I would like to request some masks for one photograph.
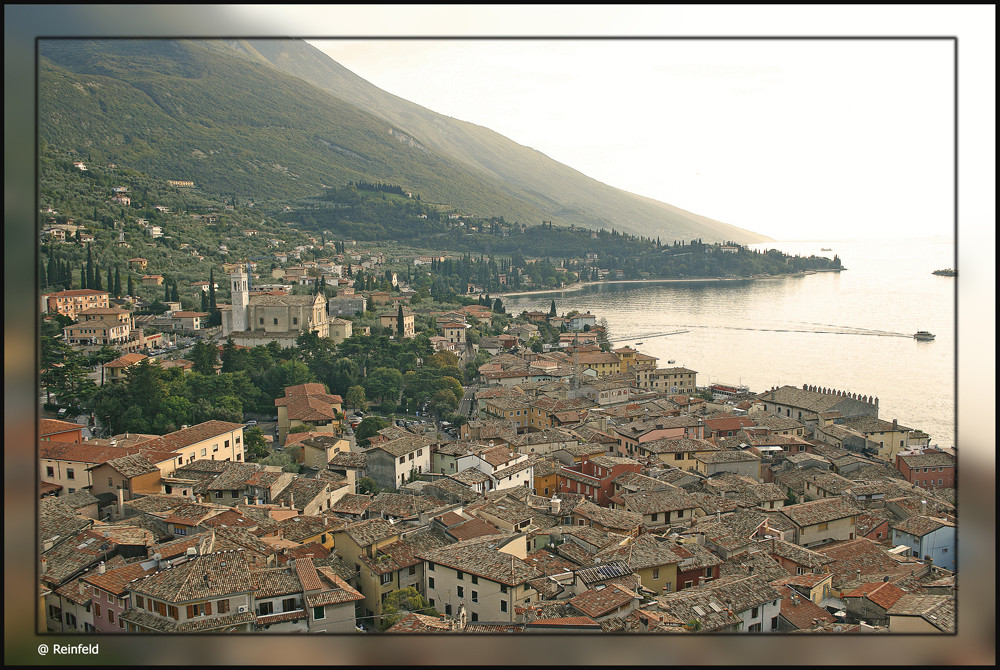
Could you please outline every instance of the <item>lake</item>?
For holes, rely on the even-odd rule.
[[[929,433],[932,445],[955,446],[955,297],[958,278],[932,275],[933,270],[955,267],[953,242],[947,238],[916,240],[776,242],[756,245],[752,248],[775,248],[790,254],[828,256],[838,255],[847,271],[730,282],[604,283],[572,291],[503,297],[506,311],[517,314],[524,310],[548,311],[553,298],[560,315],[572,310],[589,311],[606,321],[613,346],[630,345],[659,358],[659,367],[668,367],[668,361],[698,371],[698,385],[720,382],[748,385],[753,392],[763,392],[774,386],[811,384],[879,398],[879,417]],[[934,332],[936,340],[917,342],[911,335],[920,330]]]

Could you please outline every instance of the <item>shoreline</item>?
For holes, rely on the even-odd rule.
[[[656,283],[680,283],[703,282],[735,282],[752,281],[756,278],[724,278],[718,277],[715,278],[656,279],[620,280],[589,282],[580,282],[566,287],[555,289],[543,289],[532,291],[525,291],[495,294],[498,297],[512,297],[555,293],[576,292],[589,286],[611,284],[633,284]],[[796,275],[779,275],[783,277]]]
[[[750,277],[724,277],[657,279],[623,280],[580,282],[566,287],[555,289],[543,289],[532,291],[523,291],[506,293],[490,294],[499,297],[514,297],[536,295],[542,295],[552,293],[562,293],[579,291],[589,286],[612,284],[678,283],[709,282],[741,282],[784,278],[789,277],[802,277],[811,274],[843,271],[848,268],[831,269],[821,269],[777,275]]]

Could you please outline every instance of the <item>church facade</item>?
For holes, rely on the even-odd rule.
[[[298,336],[305,332],[314,332],[321,337],[330,337],[330,320],[326,310],[326,298],[322,295],[284,295],[268,294],[250,295],[248,277],[244,268],[238,267],[230,274],[231,307],[221,306],[223,337],[232,337],[235,344],[252,347],[276,341],[283,347],[293,347]]]

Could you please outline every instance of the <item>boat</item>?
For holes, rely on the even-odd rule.
[[[672,359],[667,361],[668,364],[672,364],[676,363],[676,361]]]
[[[637,347],[638,346],[642,345],[645,343],[641,341],[635,343]]]
[[[936,270],[932,272],[933,275],[942,276],[957,276],[957,271],[950,268],[946,268],[948,269]]]
[[[832,251],[832,249],[830,248],[821,248],[820,251]]]
[[[935,335],[927,331],[919,331],[912,336],[919,341],[930,341],[935,339]]]

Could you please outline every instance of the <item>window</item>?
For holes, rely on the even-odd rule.
[[[435,581],[433,577],[429,577],[428,580],[428,588],[435,588]]]
[[[66,613],[66,622],[69,627],[76,628],[77,622],[75,615],[71,613]]]
[[[207,448],[201,448],[200,453],[201,456],[206,456],[207,454]]]
[[[478,603],[478,592],[474,590],[472,591],[471,592],[471,598],[472,602],[477,603]]]
[[[111,624],[115,623],[115,618],[114,611],[109,609],[108,611],[107,609],[108,619]]]
[[[452,605],[450,604],[446,604],[445,607],[445,614],[447,615],[451,615],[452,613]]]
[[[73,469],[71,468],[67,468],[66,472],[67,474],[67,478],[71,480],[75,480],[75,474]]]
[[[140,609],[144,607],[144,600],[142,596],[137,595],[136,598],[136,609]]]
[[[217,612],[220,614],[228,613],[230,610],[230,602],[227,598],[226,600],[221,600],[217,601]]]
[[[651,516],[651,520],[652,522],[656,522],[658,521],[659,513],[653,513]]]
[[[262,325],[264,324],[264,320],[262,316],[260,319],[259,317],[259,324]]]
[[[263,616],[272,614],[273,610],[273,602],[262,602],[258,604],[258,616]]]
[[[292,321],[293,325],[297,325],[298,324],[298,320],[297,317],[292,317]]]
[[[278,324],[278,320],[277,318],[273,318],[273,325],[277,325]]]
[[[46,469],[47,477],[54,477],[54,467],[48,466]]]
[[[507,592],[507,585],[505,584],[501,584],[500,587],[500,592],[506,594]]]
[[[505,600],[501,600],[500,603],[500,608],[501,612],[507,612],[508,610],[507,605],[507,601]]]
[[[818,530],[820,531],[824,531],[828,529],[828,524],[829,523],[826,522],[818,524]]]
[[[217,491],[215,492],[215,496],[217,499],[221,499],[223,496],[223,492],[221,491]]]
[[[435,565],[433,562],[429,562],[428,565],[428,570],[430,571],[434,571],[435,569]]]
[[[111,487],[115,484],[113,484],[113,479],[112,477],[108,477],[108,486]]]
[[[462,571],[456,571],[456,577],[459,581],[464,579],[464,572]]]
[[[408,460],[414,460],[414,453],[411,452],[408,456]]]
[[[179,620],[179,612],[177,606],[168,606],[168,615],[175,620]]]
[[[313,608],[313,618],[316,620],[321,620],[325,618],[325,606],[318,606]]]
[[[474,621],[478,621],[478,614],[474,612],[472,613],[471,614],[471,620]]]
[[[435,600],[433,599],[429,599],[428,601],[431,607],[434,607],[435,605]]]
[[[693,581],[691,580],[687,580],[684,584],[684,588],[691,588],[693,585]]]
[[[759,607],[753,607],[751,613],[751,618],[755,618],[759,616]]]
[[[458,585],[457,590],[457,596],[460,598],[464,597],[464,587]]]
[[[659,578],[659,570],[658,568],[654,568],[652,577],[654,580]]]
[[[410,566],[408,570],[408,574],[412,576],[416,574],[416,566]]]
[[[380,584],[384,585],[393,582],[393,576],[391,572],[389,573],[385,573],[380,576]]]
[[[760,623],[757,623],[750,625],[748,629],[749,632],[761,632],[762,630],[762,624]]]
[[[405,463],[405,456],[401,456],[399,459],[399,463],[401,464]]]
[[[472,584],[478,584],[478,576],[474,575],[471,575],[471,580]]]

